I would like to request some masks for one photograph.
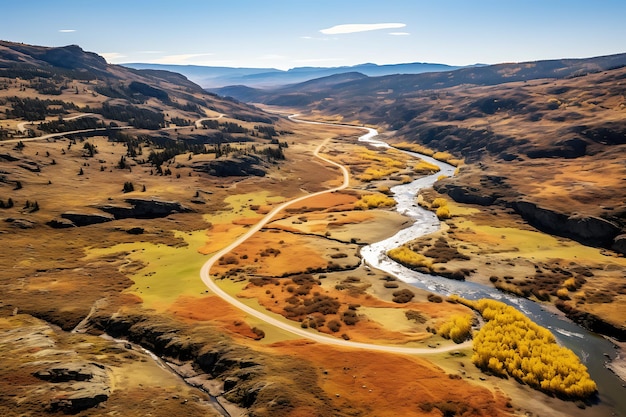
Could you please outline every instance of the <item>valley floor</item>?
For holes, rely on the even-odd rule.
[[[470,309],[414,287],[360,263],[359,247],[389,236],[406,226],[407,218],[393,211],[388,189],[430,170],[418,160],[395,150],[369,149],[357,143],[355,129],[301,125],[283,119],[281,126],[290,131],[285,161],[272,165],[264,177],[213,177],[193,170],[192,164],[204,157],[194,155],[171,162],[172,176],[155,176],[149,165],[131,162],[127,171],[112,167],[127,151],[102,137],[89,138],[100,150],[96,160],[69,152],[67,139],[29,142],[17,153],[11,143],[0,143],[0,155],[17,155],[18,161],[0,159],[2,170],[21,181],[21,189],[7,190],[15,206],[0,210],[2,237],[9,244],[0,254],[1,322],[3,339],[1,355],[15,360],[0,362],[1,384],[0,408],[5,415],[36,415],[44,409],[51,413],[69,411],[91,416],[125,410],[127,415],[165,415],[185,410],[186,415],[216,414],[207,394],[188,385],[201,386],[225,406],[230,415],[249,413],[258,416],[355,416],[503,415],[600,416],[613,411],[607,406],[562,401],[511,381],[482,374],[471,362],[471,349],[435,335],[437,328],[457,314],[473,314]],[[471,277],[486,277],[506,268],[494,283],[513,285],[530,269],[548,270],[556,253],[539,259],[529,243],[527,226],[450,203],[452,217],[443,231],[418,241],[423,250],[443,238],[471,260],[442,259],[434,264],[452,270],[467,268],[477,271]],[[206,288],[199,275],[206,260],[218,254],[210,272],[221,289],[239,302],[296,327],[346,341],[433,350],[428,356],[401,354],[314,343],[235,308]],[[128,207],[133,199],[177,203],[179,209],[155,219],[129,217],[68,228],[52,228],[46,223],[73,215],[102,216],[99,207],[110,205]],[[221,252],[282,203],[334,187],[336,191],[309,198],[286,207],[254,235],[227,251]],[[96,336],[103,333],[129,339],[173,363],[182,379],[165,372],[134,345],[125,346]],[[598,276],[600,260],[610,260],[606,273],[618,277],[624,260],[595,252],[589,263],[576,263]],[[68,363],[96,364],[83,379],[100,381],[100,386],[67,377]],[[599,290],[589,280],[567,294],[576,299],[582,291],[600,297]],[[345,189],[341,170],[327,159],[348,168],[351,177]],[[19,166],[26,161],[36,161],[42,168],[36,172]],[[135,183],[134,191],[122,192],[125,180]],[[574,269],[562,259],[559,271]],[[313,157],[320,144],[324,161]],[[83,398],[90,398],[90,407],[79,408]]]

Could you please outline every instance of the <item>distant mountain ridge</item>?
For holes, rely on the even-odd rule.
[[[382,94],[388,99],[396,99],[419,91],[444,89],[461,85],[487,86],[519,81],[528,81],[538,79],[565,79],[626,66],[626,53],[612,55],[578,59],[561,59],[467,67],[446,71],[415,74],[401,74],[371,77],[363,75],[350,78],[336,75],[301,83],[272,88],[252,88],[248,86],[236,85],[208,90],[219,95],[232,97],[241,101],[286,106],[307,106],[330,97],[342,98],[344,109],[361,99],[367,100]]]
[[[135,69],[148,69],[165,70],[182,74],[204,88],[217,88],[234,85],[245,85],[251,87],[274,87],[304,82],[318,78],[347,73],[358,72],[367,76],[379,76],[399,74],[419,74],[429,72],[449,71],[463,67],[434,63],[426,63],[416,62],[411,63],[380,65],[368,63],[353,66],[331,67],[299,67],[290,69],[286,71],[272,68],[241,68],[219,67],[188,65],[173,65],[138,63],[129,63],[121,65]]]

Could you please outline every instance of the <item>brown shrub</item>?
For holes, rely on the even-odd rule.
[[[410,320],[417,321],[415,322],[422,324],[424,323],[429,319],[419,311],[411,310],[405,311],[405,315],[408,320]]]
[[[437,303],[441,303],[443,300],[441,296],[434,294],[429,294],[427,297],[428,301],[430,302]]]
[[[342,313],[341,320],[347,325],[352,325],[356,324],[359,320],[357,313],[353,310],[348,309],[350,310],[347,310]]]
[[[333,332],[337,332],[339,331],[341,327],[341,323],[339,321],[335,320],[332,320],[328,322],[327,327]]]
[[[403,289],[398,291],[393,292],[393,297],[392,301],[398,303],[406,303],[412,300],[415,295],[413,292],[407,289]]]

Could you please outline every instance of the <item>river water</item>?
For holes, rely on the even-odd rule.
[[[536,323],[551,330],[558,342],[574,351],[587,367],[592,378],[597,383],[600,403],[614,409],[617,416],[626,417],[626,391],[621,380],[606,367],[607,356],[614,358],[616,354],[613,344],[604,338],[588,331],[562,316],[544,309],[540,304],[527,299],[503,293],[493,287],[466,281],[458,281],[413,271],[393,261],[386,255],[387,251],[419,237],[439,230],[440,223],[435,214],[418,206],[416,202],[416,196],[421,189],[432,187],[440,175],[453,176],[455,167],[421,154],[410,152],[406,152],[411,155],[437,165],[442,170],[434,175],[421,178],[410,183],[391,188],[399,212],[411,218],[414,222],[412,226],[401,230],[393,236],[387,239],[362,248],[361,252],[364,262],[418,288],[445,296],[456,294],[471,300],[486,298],[496,299],[515,307]],[[374,129],[368,129],[369,133],[358,139],[374,147],[390,147],[387,143],[372,138],[378,134]]]

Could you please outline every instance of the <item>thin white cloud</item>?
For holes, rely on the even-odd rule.
[[[123,60],[121,59],[126,57],[126,55],[119,53],[115,52],[112,52],[108,53],[100,53],[100,54],[107,62],[112,63],[118,63],[122,61]]]
[[[346,24],[338,25],[325,29],[320,30],[321,33],[326,34],[347,34],[359,32],[370,31],[385,29],[396,29],[406,27],[406,24],[402,23],[377,23],[375,24]]]
[[[197,58],[208,57],[214,55],[210,53],[202,53],[200,54],[182,54],[170,55],[164,56],[153,61],[160,64],[187,64],[193,61],[197,61]]]
[[[139,51],[139,53],[144,54],[160,54],[164,53],[164,51],[148,50],[144,51]]]
[[[304,40],[321,41],[326,41],[335,40],[338,38],[334,37],[318,37],[306,36],[302,36],[299,38]]]
[[[407,32],[390,32],[389,35],[396,36],[408,36],[411,34]]]
[[[59,32],[62,33],[72,33],[77,31],[73,29],[72,29],[60,29]]]

